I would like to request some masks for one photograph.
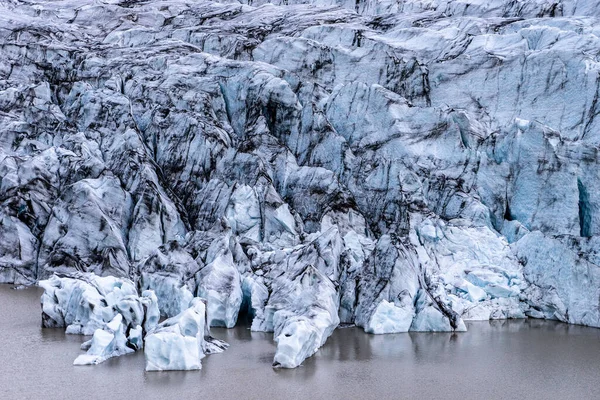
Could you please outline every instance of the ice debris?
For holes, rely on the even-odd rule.
[[[99,277],[92,273],[79,273],[69,277],[59,277],[54,275],[47,280],[40,281],[40,286],[45,289],[41,299],[42,305],[43,327],[66,327],[66,332],[72,334],[93,335],[91,339],[82,344],[82,349],[87,352],[77,357],[73,364],[78,365],[98,364],[112,357],[116,357],[144,349],[147,360],[147,370],[192,369],[199,369],[201,360],[205,353],[214,353],[222,351],[227,347],[226,343],[211,337],[207,321],[205,300],[198,298],[191,299],[189,306],[179,314],[159,324],[160,311],[158,298],[153,290],[143,290],[142,296],[138,296],[133,283],[129,280],[111,277]]]

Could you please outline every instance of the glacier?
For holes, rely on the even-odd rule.
[[[274,367],[294,368],[316,352],[339,325],[355,324],[373,335],[414,331],[465,331],[465,321],[532,317],[600,327],[600,177],[597,172],[600,137],[600,2],[592,0],[251,0],[195,1],[151,0],[3,0],[0,9],[0,282],[44,287],[42,299],[42,326],[66,328],[67,333],[93,335],[75,364],[92,364],[146,347],[147,370],[200,369],[203,355],[222,351],[227,345],[210,337],[210,326],[231,328],[247,316],[253,331],[273,332],[275,344]]]

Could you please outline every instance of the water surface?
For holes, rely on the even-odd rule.
[[[143,352],[116,358],[96,366],[74,367],[71,362],[81,353],[79,346],[86,337],[65,335],[63,329],[42,329],[39,300],[42,289],[12,290],[10,285],[0,285],[0,399],[140,399],[277,399],[288,398],[333,399],[600,399],[600,330],[548,321],[522,320],[468,323],[467,333],[415,333],[374,336],[355,328],[338,329],[318,353],[295,370],[274,370],[271,365],[275,349],[271,334],[251,332],[245,327],[230,329],[213,329],[213,335],[230,343],[231,347],[226,352],[204,358],[202,371],[145,373]]]

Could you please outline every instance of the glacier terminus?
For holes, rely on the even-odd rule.
[[[198,370],[205,355],[228,351],[228,344],[211,336],[210,327],[232,328],[246,318],[252,331],[274,332],[274,367],[296,368],[319,350],[338,326],[356,325],[369,334],[466,331],[466,320],[541,318],[600,328],[600,0],[253,0],[193,1],[173,0],[1,0],[0,13],[0,283],[42,286],[42,326],[64,328],[68,334],[91,335],[74,364],[93,364],[136,351],[145,351],[146,370]]]

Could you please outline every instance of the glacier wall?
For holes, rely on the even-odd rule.
[[[253,330],[274,331],[278,347],[274,364],[293,368],[316,351],[339,324],[356,324],[371,333],[465,330],[464,320],[536,317],[600,327],[600,245],[599,105],[600,2],[589,0],[447,0],[315,0],[194,2],[117,0],[1,1],[0,5],[0,283],[31,284],[56,274],[90,273],[131,278],[139,291],[154,290],[162,317],[175,317],[188,308],[195,295],[206,299],[209,325],[233,327],[240,314],[251,316]]]

